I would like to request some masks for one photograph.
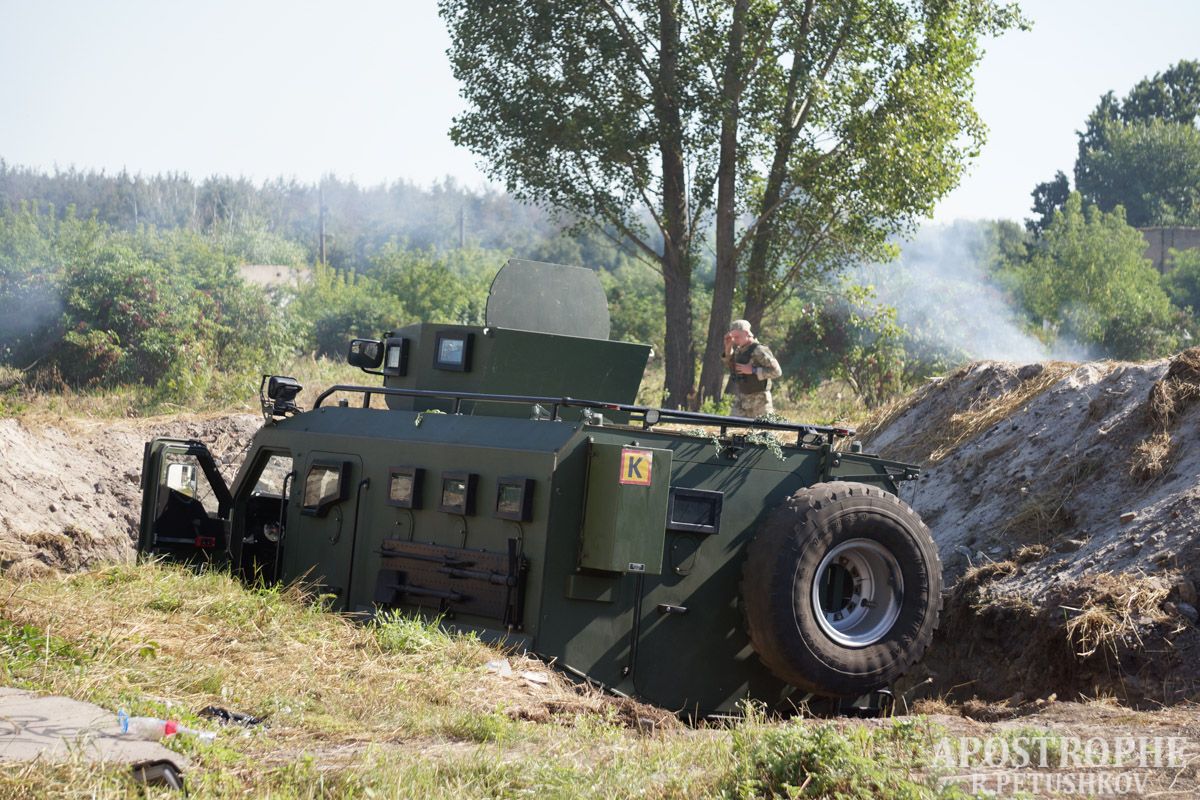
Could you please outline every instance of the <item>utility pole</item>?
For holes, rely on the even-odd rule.
[[[326,208],[324,199],[323,180],[319,183],[319,263],[324,266],[326,262]]]
[[[460,208],[458,223],[459,232],[459,250],[465,249],[465,202]]]

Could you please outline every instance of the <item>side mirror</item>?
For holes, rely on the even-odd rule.
[[[363,369],[378,369],[382,363],[384,353],[383,344],[380,340],[366,339],[354,339],[350,342],[347,361],[350,365]]]

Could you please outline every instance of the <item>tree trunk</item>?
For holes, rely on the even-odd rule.
[[[686,175],[683,154],[683,132],[679,104],[677,65],[680,30],[674,0],[660,0],[659,83],[656,104],[661,140],[664,245],[663,249],[664,301],[666,313],[665,350],[667,408],[687,407],[695,379],[695,351],[692,333],[692,321],[690,293],[692,265],[688,231]]]
[[[724,346],[724,336],[729,328],[737,273],[735,225],[736,215],[737,141],[741,94],[743,89],[741,74],[742,53],[745,30],[745,21],[749,0],[736,0],[731,23],[729,47],[722,82],[723,107],[718,168],[715,238],[715,269],[713,294],[699,388],[694,403],[695,409],[707,399],[720,399],[725,381],[725,370],[721,358]]]
[[[773,262],[772,248],[778,213],[778,207],[781,202],[788,166],[795,140],[792,118],[800,75],[802,71],[800,53],[795,53],[786,98],[779,121],[779,132],[776,138],[773,159],[758,211],[758,216],[746,272],[746,299],[744,317],[756,332],[759,328],[771,293]]]

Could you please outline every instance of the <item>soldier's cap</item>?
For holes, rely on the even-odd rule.
[[[752,334],[751,324],[746,320],[740,319],[732,322],[729,328],[730,331],[737,330],[743,331],[749,334]]]

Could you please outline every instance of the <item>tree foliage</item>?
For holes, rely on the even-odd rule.
[[[1078,153],[1074,167],[1075,187],[1086,203],[1094,203],[1106,212],[1123,205],[1128,223],[1136,227],[1200,224],[1200,130],[1200,61],[1182,61],[1159,73],[1138,82],[1123,99],[1110,92],[1103,95],[1078,134]],[[1048,223],[1052,210],[1063,208],[1069,187],[1061,171],[1053,181],[1035,187],[1033,211],[1039,216],[1027,222],[1031,230],[1039,231]]]
[[[1200,131],[1192,123],[1178,123],[1155,118],[1147,121],[1106,121],[1100,124],[1104,147],[1082,151],[1077,166],[1077,185],[1086,200],[1107,211],[1123,206],[1129,224],[1138,227],[1200,224]]]
[[[1107,213],[1094,206],[1084,209],[1081,194],[1071,193],[1063,210],[1055,212],[1027,263],[1011,267],[1006,274],[1018,300],[1042,335],[1068,337],[1103,356],[1130,359],[1160,355],[1175,346],[1174,313],[1157,273],[1143,254],[1147,246],[1140,232],[1126,224],[1122,209]]]
[[[518,197],[553,207],[584,224],[600,225],[663,273],[668,403],[678,406],[693,396],[696,350],[692,334],[693,272],[705,230],[716,220],[716,271],[704,361],[706,383],[720,375],[709,371],[732,310],[737,275],[741,273],[746,316],[757,325],[772,304],[787,296],[799,282],[839,269],[864,255],[883,255],[888,234],[903,227],[955,186],[964,161],[981,143],[984,129],[970,104],[972,69],[979,56],[977,39],[1019,23],[1016,11],[987,0],[786,2],[698,0],[498,1],[442,0],[439,7],[451,30],[451,63],[469,109],[455,120],[451,138],[485,158],[489,172]],[[739,233],[732,221],[747,218]]]
[[[1181,309],[1189,310],[1193,316],[1200,310],[1200,248],[1180,251],[1171,250],[1170,259],[1173,266],[1172,270],[1163,276],[1163,285],[1174,304]]]

